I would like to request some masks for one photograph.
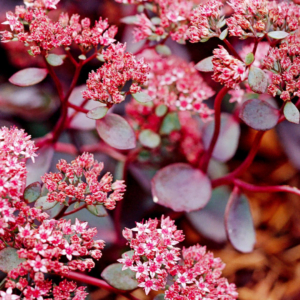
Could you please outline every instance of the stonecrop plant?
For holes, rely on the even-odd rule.
[[[100,16],[97,21],[61,10],[65,0],[24,0],[23,4],[3,15],[1,40],[10,53],[23,56],[22,68],[9,78],[10,85],[19,86],[19,93],[9,92],[20,100],[39,83],[47,79],[54,89],[43,117],[44,122],[52,113],[54,126],[33,138],[15,124],[0,127],[0,267],[1,273],[0,300],[88,299],[93,286],[132,300],[149,299],[164,300],[238,300],[238,287],[221,274],[226,265],[203,245],[195,244],[185,240],[185,234],[177,220],[180,216],[207,208],[219,187],[229,186],[230,194],[224,214],[224,220],[228,242],[237,252],[248,253],[254,251],[256,238],[247,192],[268,193],[286,192],[300,196],[299,188],[286,185],[251,184],[242,177],[254,160],[264,134],[283,121],[300,124],[300,5],[291,1],[245,0],[116,0],[119,6],[128,5],[127,15],[120,19],[134,38],[119,42],[118,27]],[[246,126],[255,132],[251,147],[242,163],[234,168],[228,163],[238,151],[241,128]],[[207,53],[210,39],[216,45],[208,51],[213,54],[195,63],[186,54],[190,43],[199,52]],[[129,200],[132,182],[140,182],[148,196],[131,204]],[[114,227],[108,234],[97,224],[108,218]],[[70,80],[63,78],[69,68],[73,74]],[[136,225],[131,229],[124,227],[135,221]],[[2,108],[17,109],[5,103]],[[26,112],[26,107],[18,110],[19,115]],[[82,75],[86,84],[78,85]],[[103,255],[106,246],[111,256]],[[88,137],[79,142],[78,136]],[[40,117],[39,112],[30,119]],[[212,209],[219,210],[216,203]],[[129,174],[138,180],[133,181]]]

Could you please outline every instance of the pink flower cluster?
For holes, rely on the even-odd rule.
[[[148,78],[149,66],[145,63],[143,59],[137,60],[132,53],[125,52],[126,45],[119,43],[117,44],[113,44],[102,52],[105,63],[96,72],[92,71],[89,75],[89,79],[87,81],[87,89],[83,93],[84,99],[92,99],[104,103],[108,106],[119,103],[125,100],[126,93],[121,91],[128,81],[132,81],[129,92],[133,94],[141,91],[141,86],[145,84]]]
[[[149,82],[147,88],[147,92],[152,99],[157,104],[164,104],[172,110],[176,110],[178,109],[183,111],[188,110],[198,113],[203,120],[208,119],[214,111],[208,108],[204,101],[213,96],[215,92],[206,84],[204,80],[194,67],[194,63],[188,63],[179,57],[173,56],[166,58],[161,58],[160,56],[150,52],[147,59],[147,52],[146,55],[146,61],[150,66]]]
[[[123,264],[123,270],[128,268],[137,273],[135,274],[140,287],[144,288],[147,295],[151,290],[165,289],[165,299],[170,300],[211,299],[215,300],[219,299],[230,300],[238,299],[235,284],[229,284],[227,280],[221,276],[224,265],[219,258],[214,258],[212,253],[206,253],[206,248],[199,245],[182,250],[183,261],[181,261],[181,253],[180,248],[174,246],[185,239],[184,237],[174,224],[174,221],[167,218],[162,217],[160,222],[156,219],[150,219],[143,223],[137,223],[137,227],[130,229],[126,228],[123,232],[123,236],[127,239],[133,252],[132,255],[124,254],[123,258],[118,260]],[[169,281],[174,283],[168,287],[167,284],[167,276]]]
[[[123,200],[123,193],[126,187],[123,180],[118,180],[113,183],[113,178],[110,173],[106,173],[99,182],[98,178],[104,166],[103,163],[98,163],[94,158],[93,154],[84,153],[69,164],[64,160],[60,160],[56,167],[61,173],[50,173],[46,174],[41,178],[49,192],[47,198],[48,203],[57,201],[68,205],[77,202],[82,202],[88,205],[103,205],[108,209],[114,209],[117,201]]]
[[[128,268],[136,272],[136,277],[140,287],[143,287],[147,295],[152,290],[165,289],[168,274],[176,274],[176,266],[180,258],[180,249],[174,246],[185,239],[181,231],[177,230],[172,219],[162,217],[160,222],[156,219],[150,219],[144,223],[136,223],[136,227],[132,229],[126,228],[123,232],[123,236],[129,241],[131,249],[134,251],[132,258],[125,253],[124,258],[117,260],[123,264],[123,270]]]
[[[223,20],[221,17],[221,9],[223,5],[222,1],[216,0],[211,0],[202,5],[197,6],[192,12],[190,16],[190,23],[188,33],[189,38],[192,43],[196,43],[202,40],[212,38],[210,37],[219,36],[220,32],[220,28],[224,26]]]
[[[114,37],[118,29],[115,26],[109,27],[107,20],[99,19],[91,29],[91,20],[87,18],[80,20],[80,15],[72,15],[70,19],[67,13],[62,13],[56,23],[47,16],[46,11],[49,7],[55,8],[58,1],[40,0],[31,3],[27,9],[23,6],[16,6],[15,13],[11,12],[7,12],[6,16],[6,20],[3,24],[9,25],[11,30],[2,32],[2,42],[8,42],[12,40],[18,40],[30,47],[29,53],[34,56],[42,53],[47,54],[49,50],[63,46],[69,46],[73,43],[77,44],[83,53],[89,51],[90,49],[99,45],[103,46],[107,46],[114,42]],[[29,30],[27,30],[25,24],[29,24]]]
[[[282,30],[288,32],[292,32],[299,28],[300,22],[300,7],[292,3],[288,3],[284,2],[278,3],[274,1],[262,0],[230,0],[228,3],[234,11],[234,15],[226,20],[227,25],[231,36],[237,36],[243,39],[250,37],[259,37],[263,36],[265,32],[270,31]]]
[[[57,221],[52,219],[50,220],[44,220],[41,225],[37,227],[31,222],[18,225],[18,232],[15,237],[15,243],[14,247],[18,249],[19,258],[26,260],[18,265],[19,266],[8,273],[8,277],[5,284],[6,288],[17,289],[23,293],[27,299],[42,299],[50,293],[52,288],[52,281],[45,278],[45,273],[54,273],[63,276],[68,274],[69,270],[78,270],[82,272],[92,269],[95,265],[94,261],[90,258],[85,258],[89,256],[97,260],[102,256],[101,250],[104,246],[104,241],[100,240],[93,241],[93,238],[97,232],[96,228],[87,229],[87,222],[80,222],[76,219],[75,225],[71,225],[71,220],[67,221],[63,219]],[[65,280],[59,286],[64,287],[66,292],[70,293],[75,291],[76,285]],[[85,299],[86,293],[81,289],[74,294],[77,299]],[[54,288],[53,293],[58,295],[56,299],[66,299],[59,295],[63,291]],[[28,281],[29,277],[33,282]]]
[[[59,0],[24,0],[24,4],[28,7],[43,8],[49,10],[58,8],[55,6],[61,1]]]
[[[131,23],[136,25],[133,33],[136,41],[146,39],[159,41],[165,39],[169,36],[174,40],[180,43],[184,43],[187,38],[187,33],[189,16],[193,6],[197,1],[189,0],[156,0],[150,1],[151,5],[144,9],[145,12],[135,16],[136,20]],[[117,0],[115,2],[124,3],[132,3],[137,4],[145,1]],[[152,14],[156,14],[154,18],[148,19],[146,11],[150,9]]]
[[[268,88],[268,92],[274,97],[280,94],[280,98],[285,101],[291,100],[295,96],[300,96],[300,43],[299,38],[295,37],[289,37],[289,43],[283,43],[277,48],[270,48],[268,53],[263,62],[263,67],[268,70],[272,71],[271,79],[271,83]]]
[[[215,81],[219,82],[229,88],[236,88],[238,84],[245,80],[246,76],[247,76],[246,71],[246,67],[244,63],[230,55],[227,51],[223,46],[219,46],[219,48],[214,49],[213,53],[214,55],[212,61],[213,65],[214,73],[212,77]]]

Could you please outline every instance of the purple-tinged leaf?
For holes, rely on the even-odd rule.
[[[34,182],[26,187],[24,191],[24,195],[23,196],[25,200],[29,203],[36,201],[41,195],[41,186],[40,182]]]
[[[227,161],[233,157],[237,149],[240,135],[240,128],[239,124],[234,117],[227,113],[222,113],[221,118],[221,125],[219,137],[213,152],[212,156],[219,161],[223,162]],[[206,124],[203,130],[203,140],[204,148],[208,150],[214,131],[214,126],[215,122],[213,120]]]
[[[299,124],[299,120],[300,116],[298,108],[290,101],[287,101],[284,107],[284,108],[283,112],[286,119],[290,122],[297,124]]]
[[[189,165],[184,163],[176,163],[159,170],[152,179],[152,193],[154,202],[172,209],[175,211],[184,211],[189,212],[203,208],[208,202],[211,196],[211,184],[209,179],[203,172],[198,169],[195,169]]]
[[[48,145],[41,148],[37,150],[38,157],[35,158],[35,162],[34,164],[30,158],[26,162],[26,167],[28,172],[27,177],[26,184],[28,185],[32,183],[37,181],[41,181],[41,176],[43,176],[50,168],[52,159],[54,154],[54,150],[53,146]]]
[[[252,65],[250,68],[248,78],[248,82],[251,89],[253,91],[256,93],[257,93],[261,94],[265,92],[268,86],[268,75],[261,69]]]
[[[111,265],[110,265],[104,269],[101,275],[105,280],[108,283],[115,288],[119,289],[120,290],[132,290],[138,287],[138,283],[136,279],[136,272],[131,271],[130,269],[122,270],[123,265],[119,263],[115,263]]]
[[[87,113],[87,117],[94,120],[100,119],[104,117],[108,111],[108,108],[105,106],[99,106],[95,108],[94,108]]]
[[[7,247],[0,251],[0,270],[5,273],[7,273],[14,269],[18,267],[20,263],[25,262],[25,259],[23,259],[19,258],[17,251],[17,249],[9,247]]]
[[[251,213],[248,201],[248,199],[237,190],[234,190],[231,195],[228,202],[226,209],[225,216],[225,222],[226,230],[228,238],[235,249],[241,252],[246,253],[250,252],[253,250],[256,240],[255,235],[255,231]]]
[[[257,99],[252,99],[245,101],[242,105],[239,116],[247,125],[254,129],[263,131],[268,130],[276,126],[279,119],[280,114],[279,110],[278,110],[265,101]]]
[[[46,77],[48,73],[47,69],[41,68],[28,68],[17,72],[9,78],[10,83],[11,83],[18,86],[24,86],[22,87],[34,85],[44,80]]]
[[[137,101],[141,103],[146,103],[152,101],[152,99],[147,93],[143,92],[137,92],[139,93],[132,94],[132,97]]]
[[[160,136],[156,133],[149,129],[144,129],[146,130],[142,130],[139,135],[139,140],[142,145],[149,148],[154,148],[158,147],[161,141],[161,140]]]
[[[212,60],[213,56],[209,56],[211,57],[208,57],[202,60],[195,65],[195,67],[198,71],[205,72],[213,72],[213,65]]]
[[[288,33],[284,31],[272,31],[268,33],[268,36],[274,39],[283,39],[289,36],[289,33]]]
[[[212,240],[218,243],[224,243],[227,239],[224,222],[224,217],[226,205],[228,201],[230,194],[229,189],[222,187],[216,189],[212,191],[212,196],[207,205],[201,210],[188,213],[187,216],[190,221],[196,230],[203,234],[207,238]]]
[[[99,135],[106,143],[113,147],[117,149],[132,149],[136,147],[136,141],[135,134],[133,130],[126,120],[122,117],[118,115],[114,114],[108,114],[102,119],[96,121],[96,128]]]

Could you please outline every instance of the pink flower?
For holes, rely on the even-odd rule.
[[[15,300],[20,299],[20,297],[16,295],[12,294],[12,288],[10,287],[5,291],[7,292],[1,291],[0,292],[1,300]]]

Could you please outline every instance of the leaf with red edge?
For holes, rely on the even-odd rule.
[[[19,264],[25,261],[25,259],[23,259],[19,258],[17,251],[17,249],[9,247],[5,248],[0,251],[0,270],[5,273],[7,273],[16,268],[20,265]]]
[[[252,99],[245,101],[242,105],[239,116],[246,124],[254,129],[263,131],[268,130],[276,126],[279,119],[280,114],[279,110],[278,110],[265,101],[257,99]]]
[[[48,73],[47,69],[43,68],[26,68],[16,73],[9,78],[10,83],[11,83],[18,86],[24,86],[22,87],[34,85],[44,80],[46,77]]]
[[[250,252],[253,250],[256,240],[255,235],[255,231],[253,222],[248,201],[245,195],[242,195],[238,189],[234,189],[230,197],[226,208],[225,217],[225,223],[227,235],[234,248],[241,252],[246,253]]]
[[[227,113],[221,113],[221,125],[219,137],[213,152],[212,156],[219,161],[223,162],[227,161],[233,157],[237,149],[240,135],[240,128],[239,124],[233,116]],[[213,120],[205,125],[203,132],[203,140],[204,148],[208,150],[213,135],[215,123]]]
[[[187,212],[203,208],[208,202],[211,196],[211,184],[209,179],[203,172],[198,169],[195,169],[189,165],[184,163],[174,163],[158,171],[152,180],[152,193],[154,201],[161,205],[168,207],[176,211],[185,211]]]
[[[295,105],[295,104],[290,101],[287,101],[285,104],[283,112],[286,119],[290,122],[297,124],[299,124],[300,114],[298,109]]]
[[[34,182],[26,187],[24,191],[24,195],[23,196],[25,200],[29,203],[36,201],[41,195],[41,186],[40,182]]]
[[[136,141],[135,134],[133,130],[127,121],[122,117],[118,115],[114,114],[108,114],[103,118],[96,121],[96,128],[99,135],[106,143],[113,147],[117,149],[132,149],[136,147]]]
[[[195,67],[198,71],[205,72],[213,72],[213,65],[212,60],[213,56],[209,56],[211,57],[208,57],[202,60],[195,65]]]
[[[132,290],[136,288],[137,288],[138,284],[137,280],[135,278],[136,273],[129,269],[123,270],[122,271],[123,265],[119,263],[115,263],[110,265],[104,269],[101,275],[111,286],[120,290]]]

